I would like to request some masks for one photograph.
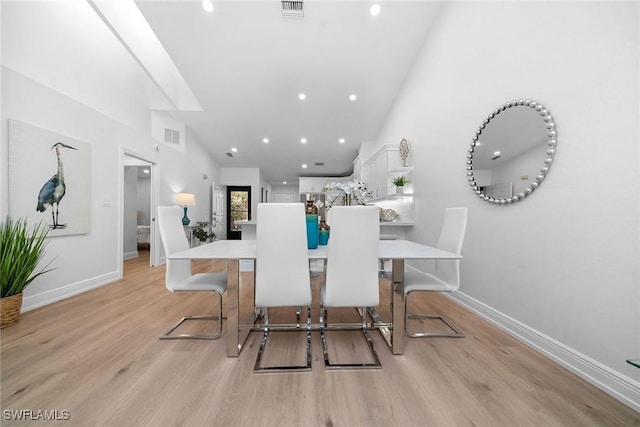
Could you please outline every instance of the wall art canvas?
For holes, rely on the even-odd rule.
[[[41,128],[15,120],[9,119],[9,214],[15,218],[27,218],[28,222],[34,224],[41,221],[50,227],[49,237],[89,233],[91,222],[91,148],[90,144]]]

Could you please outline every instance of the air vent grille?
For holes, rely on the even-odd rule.
[[[169,128],[165,128],[164,133],[164,142],[169,143],[175,144],[179,144],[180,142],[180,134],[178,130],[171,129]]]
[[[324,162],[315,162],[314,165],[317,166],[324,166]]]
[[[282,15],[286,17],[304,17],[303,1],[292,1],[286,0],[281,2],[282,6]]]
[[[226,154],[226,156],[231,158],[232,156],[233,158],[233,154],[229,152],[224,153]]]

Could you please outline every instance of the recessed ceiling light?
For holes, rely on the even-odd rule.
[[[307,168],[307,164],[302,164],[302,168]]]
[[[282,184],[286,185],[287,183],[287,181],[283,181]]]
[[[213,3],[209,0],[203,0],[201,4],[202,4],[202,7],[206,12],[211,13],[213,12],[214,8]]]
[[[304,93],[299,93],[298,97],[300,101],[301,100],[305,100],[306,98],[306,94]]]
[[[376,16],[380,14],[381,8],[379,4],[374,4],[370,7],[370,11],[369,11],[371,16]]]
[[[356,94],[352,94],[349,96],[349,100],[351,101],[355,101],[357,99],[357,95]]]
[[[146,174],[149,174],[150,172],[150,170],[149,169],[145,169],[142,171]]]
[[[263,143],[268,144],[269,142],[269,138],[263,138]]]
[[[498,156],[502,154],[501,153],[500,151],[496,151],[492,154],[494,154],[494,156]]]
[[[305,138],[301,138],[300,142],[303,144],[306,144],[307,143],[307,139]]]
[[[340,138],[339,141],[340,144],[344,144],[345,143],[345,139],[344,138]]]
[[[238,151],[237,148],[233,147],[232,146],[231,151],[235,153],[236,152]]]

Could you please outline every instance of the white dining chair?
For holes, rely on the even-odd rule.
[[[218,296],[218,306],[217,315],[187,315],[160,337],[161,340],[190,338],[197,339],[215,340],[222,335],[222,295],[227,287],[227,276],[225,272],[192,274],[191,265],[191,260],[176,260],[167,258],[165,280],[166,288],[172,292],[211,292]],[[176,206],[159,206],[158,211],[158,222],[160,234],[167,257],[172,254],[190,248],[182,222],[183,210]],[[170,334],[187,320],[218,320],[218,329],[215,335],[194,334]]]
[[[255,288],[255,306],[263,311],[263,335],[254,368],[255,373],[271,372],[310,371],[312,367],[311,352],[311,308],[312,296],[310,279],[305,210],[303,203],[259,203],[257,210],[258,221],[256,235]],[[262,367],[261,363],[270,332],[269,311],[270,307],[304,307],[307,306],[306,339],[306,363],[302,365],[287,365]],[[297,328],[300,328],[300,322],[298,318]]]
[[[423,272],[411,266],[405,266],[404,279],[405,311],[405,331],[406,335],[413,338],[430,337],[454,337],[463,338],[464,334],[457,329],[454,325],[443,316],[438,314],[409,313],[408,308],[409,296],[415,292],[425,291],[430,292],[452,292],[457,290],[460,285],[459,259],[440,259],[435,261],[435,269],[434,273]],[[437,245],[437,248],[460,255],[466,230],[467,220],[467,207],[446,208],[445,217]],[[425,332],[409,333],[409,319],[439,319],[454,332]]]
[[[337,206],[331,208],[330,217],[331,235],[327,247],[327,259],[325,283],[321,286],[321,302],[320,319],[325,368],[333,369],[381,368],[379,359],[367,330],[367,308],[377,306],[379,301],[378,251],[379,242],[379,218],[377,206]],[[360,309],[362,323],[356,328],[362,330],[372,357],[373,363],[330,363],[326,335],[326,330],[337,329],[349,329],[348,325],[332,324],[328,323],[328,307],[356,307]]]

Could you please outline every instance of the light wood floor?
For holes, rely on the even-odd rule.
[[[172,294],[164,288],[164,267],[149,267],[146,257],[125,262],[126,279],[23,314],[20,324],[1,331],[1,393],[2,425],[145,426],[573,426],[640,426],[639,414],[442,296],[419,297],[421,307],[445,313],[468,335],[463,339],[440,338],[407,340],[404,356],[392,356],[376,331],[372,334],[384,369],[378,371],[326,371],[323,366],[322,351],[318,331],[313,336],[313,372],[292,374],[252,374],[260,333],[253,333],[239,358],[226,358],[224,341],[158,341],[158,336],[185,314],[209,312],[214,299],[194,294]],[[46,410],[69,411],[69,421],[11,421],[4,418],[5,410]],[[281,343],[286,347],[301,347],[300,334],[280,335],[268,347],[276,355]],[[220,264],[205,261],[196,265],[199,270],[220,269]],[[351,315],[340,311],[333,319]],[[354,347],[364,343],[350,337]],[[251,280],[250,273],[243,273],[243,280]]]

